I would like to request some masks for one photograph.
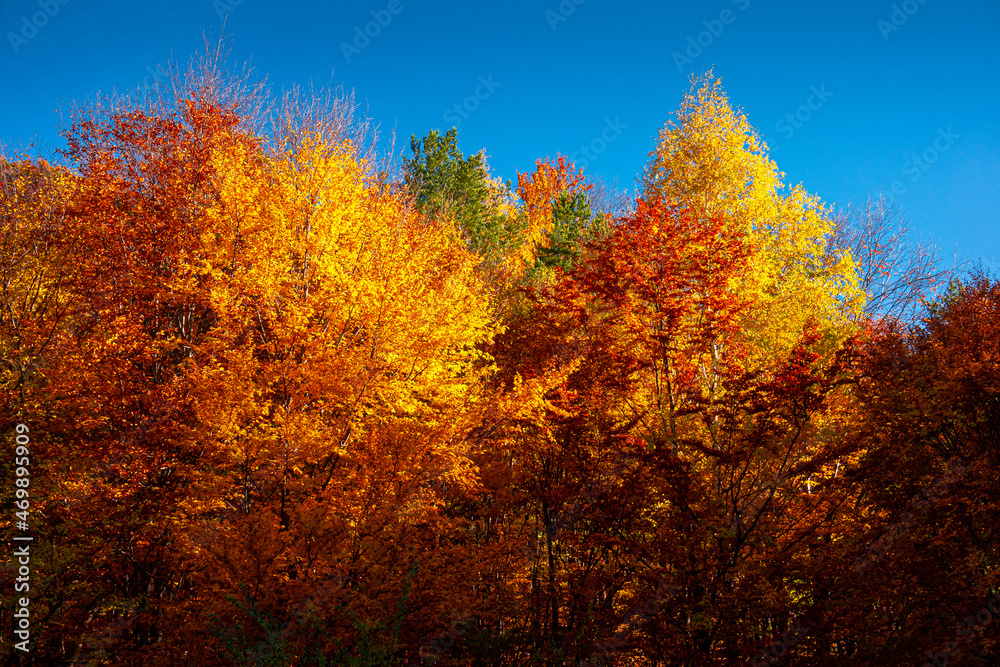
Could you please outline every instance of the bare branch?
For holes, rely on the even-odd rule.
[[[857,265],[861,286],[869,297],[862,316],[883,324],[914,319],[919,312],[922,302],[942,285],[946,285],[960,267],[942,268],[939,250],[932,242],[909,241],[910,231],[906,220],[896,208],[882,197],[874,200],[870,198],[862,207],[850,207],[834,216],[835,228],[828,241],[828,253],[844,248],[850,252]]]

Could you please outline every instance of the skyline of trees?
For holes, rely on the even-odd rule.
[[[17,423],[32,431],[32,658],[49,664],[662,665],[765,664],[922,664],[943,651],[963,664],[992,664],[1000,650],[1000,623],[967,621],[997,597],[1000,425],[1000,283],[976,271],[960,279],[941,269],[932,248],[904,249],[905,226],[883,204],[837,214],[800,186],[788,186],[762,141],[710,72],[698,77],[654,146],[635,201],[624,208],[563,156],[540,159],[512,185],[493,176],[482,153],[462,155],[455,129],[413,138],[401,171],[377,153],[369,125],[354,122],[351,98],[275,98],[208,59],[159,96],[78,110],[66,132],[65,166],[27,157],[0,162],[0,431],[10,443]],[[12,627],[13,570],[9,565],[1,578],[4,626]],[[1,498],[13,507],[13,462],[3,462]]]

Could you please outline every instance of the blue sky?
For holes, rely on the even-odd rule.
[[[609,0],[470,2],[419,0],[351,0],[331,2],[240,0],[154,0],[128,3],[79,0],[5,0],[0,7],[0,72],[4,92],[0,106],[0,142],[10,147],[59,144],[60,110],[104,92],[133,88],[171,59],[185,61],[201,49],[203,32],[217,38],[225,15],[233,62],[249,61],[276,91],[295,83],[352,89],[385,136],[394,129],[403,148],[411,135],[459,124],[460,147],[467,153],[484,149],[496,174],[512,179],[540,157],[574,153],[589,174],[632,190],[660,128],[689,87],[688,76],[714,67],[734,104],[741,107],[772,146],[772,154],[786,177],[838,207],[896,189],[895,199],[910,222],[915,240],[933,238],[947,259],[980,260],[1000,274],[1000,4],[996,0],[814,1],[719,0],[700,2],[613,2]]]

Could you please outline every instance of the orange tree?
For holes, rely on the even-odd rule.
[[[973,275],[929,306],[920,324],[881,330],[871,340],[859,360],[856,396],[860,399],[854,429],[841,437],[858,441],[863,455],[846,473],[858,491],[848,530],[808,567],[814,618],[825,631],[818,634],[814,655],[796,664],[843,664],[844,659],[862,665],[945,663],[958,664],[990,664],[996,661],[998,642],[994,613],[1000,609],[997,532],[998,518],[996,472],[1000,447],[1000,349],[996,330],[1000,321],[1000,285],[983,275]]]
[[[468,602],[460,520],[441,514],[442,498],[476,488],[466,442],[483,360],[478,348],[490,335],[488,303],[477,291],[476,258],[458,244],[456,229],[444,220],[422,217],[384,183],[348,140],[329,140],[320,127],[298,126],[262,136],[246,103],[219,95],[211,80],[182,87],[175,101],[147,106],[126,105],[77,118],[67,135],[74,176],[71,196],[59,201],[57,226],[38,212],[45,197],[5,197],[5,222],[25,220],[50,230],[59,252],[38,258],[29,230],[16,241],[31,250],[17,276],[30,283],[37,262],[47,305],[35,306],[38,325],[22,322],[22,338],[4,335],[5,354],[22,369],[5,377],[6,401],[17,400],[22,420],[56,435],[36,451],[40,460],[62,461],[62,471],[50,494],[51,525],[61,526],[54,548],[74,564],[35,603],[52,617],[38,639],[39,654],[147,662],[209,659],[211,646],[229,659],[244,659],[256,646],[214,641],[208,615],[222,628],[250,620],[224,598],[249,596],[251,609],[285,627],[283,653],[297,661],[309,650],[352,653],[405,595],[416,613],[400,641],[409,647]],[[12,396],[35,356],[38,390],[29,396]],[[258,640],[274,640],[257,626]]]
[[[742,655],[795,613],[794,598],[782,579],[794,577],[795,557],[820,541],[843,494],[812,494],[803,482],[832,463],[837,445],[828,435],[838,417],[837,393],[845,358],[814,325],[802,328],[796,345],[778,361],[754,366],[741,325],[753,304],[735,285],[756,256],[752,236],[717,215],[640,199],[634,213],[618,223],[606,238],[591,243],[578,266],[553,284],[528,295],[530,306],[497,340],[494,352],[499,371],[494,380],[502,396],[496,424],[481,434],[494,456],[491,467],[483,466],[490,501],[478,514],[484,539],[507,545],[511,560],[521,566],[497,572],[497,608],[515,610],[496,639],[513,654],[544,656],[550,661],[587,659],[610,642],[636,656],[694,664]],[[664,584],[679,587],[656,618],[626,626]]]

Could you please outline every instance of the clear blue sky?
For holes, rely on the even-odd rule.
[[[918,237],[933,237],[947,258],[980,259],[1000,274],[1000,3],[995,0],[811,0],[807,2],[748,0],[613,2],[609,0],[509,0],[502,2],[407,0],[283,1],[237,0],[151,0],[144,2],[106,2],[83,0],[5,0],[0,7],[2,99],[0,103],[0,141],[9,146],[60,145],[58,109],[101,92],[133,87],[171,57],[184,61],[202,48],[202,33],[218,36],[224,12],[234,61],[250,61],[276,90],[294,83],[352,88],[385,134],[394,129],[401,140],[460,122],[460,146],[467,154],[484,148],[495,173],[508,179],[531,168],[537,157],[571,154],[594,142],[586,172],[632,189],[661,126],[688,88],[688,76],[714,66],[732,100],[776,149],[772,154],[789,179],[839,206],[898,188],[896,199]]]

